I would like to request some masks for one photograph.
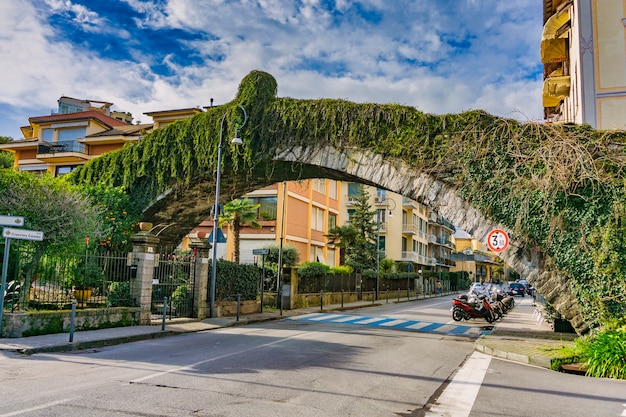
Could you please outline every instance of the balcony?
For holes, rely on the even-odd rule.
[[[402,197],[402,203],[403,207],[413,209],[419,209],[419,204],[415,201],[411,199],[404,197]]]
[[[37,159],[44,161],[53,161],[56,163],[79,162],[84,162],[88,160],[85,144],[72,140],[73,141],[43,142],[39,143],[37,147]]]
[[[412,224],[408,223],[404,223],[402,227],[402,233],[405,234],[418,235],[419,233],[419,229],[417,225]]]

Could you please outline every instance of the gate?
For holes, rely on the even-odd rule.
[[[154,316],[162,317],[163,313],[165,298],[167,296],[167,304],[166,313],[170,318],[181,317],[193,317],[193,308],[195,281],[195,265],[196,257],[190,254],[158,254],[155,266],[152,289],[152,296],[151,311]]]

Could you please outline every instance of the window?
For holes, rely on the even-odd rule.
[[[63,129],[58,130],[58,141],[72,141],[80,138],[84,138],[86,134],[86,128],[82,127],[81,128]]]
[[[311,218],[311,227],[313,230],[324,231],[324,210],[321,209],[317,207],[312,207]]]
[[[328,180],[328,196],[331,198],[336,200],[338,195],[337,188],[338,190],[338,185],[337,181],[333,180]]]
[[[377,188],[376,191],[376,198],[378,202],[382,202],[386,200],[386,190]]]
[[[56,176],[58,176],[66,174],[74,170],[77,166],[75,165],[73,166],[58,166],[55,168]]]
[[[277,197],[273,196],[267,197],[248,197],[249,201],[254,204],[259,204],[259,207],[257,211],[257,218],[263,220],[276,220],[277,212]]]
[[[43,129],[42,132],[42,137],[43,141],[50,142],[52,142],[53,138],[53,130],[48,128],[49,129]]]
[[[324,179],[314,179],[313,178],[312,183],[313,190],[323,194],[326,194],[326,180]]]
[[[337,225],[337,217],[335,214],[329,213],[328,218],[328,230],[330,230],[336,227]]]
[[[348,197],[352,197],[356,198],[360,193],[361,188],[362,188],[361,184],[355,183],[349,183],[348,186]]]

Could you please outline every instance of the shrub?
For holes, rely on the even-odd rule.
[[[319,262],[305,262],[299,266],[298,271],[298,275],[303,278],[312,277],[318,277],[323,276],[329,271],[330,267],[326,265]]]
[[[329,273],[341,275],[341,274],[348,275],[353,274],[354,270],[351,266],[347,265],[340,265],[342,266],[331,267],[328,271]]]
[[[585,363],[586,371],[588,376],[622,379],[626,379],[626,332],[615,330],[606,330],[597,334],[588,341],[586,352],[587,359]]]
[[[107,299],[107,306],[112,307],[129,306],[132,304],[130,288],[130,282],[126,281],[127,282],[111,282],[109,285],[109,291]]]

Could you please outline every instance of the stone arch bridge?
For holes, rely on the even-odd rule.
[[[438,116],[425,114],[412,107],[390,104],[356,103],[332,99],[302,100],[277,97],[277,82],[270,74],[254,70],[242,80],[236,98],[230,103],[212,108],[190,119],[182,120],[146,135],[142,141],[96,159],[67,176],[74,182],[122,185],[145,206],[144,221],[173,224],[159,235],[166,242],[176,243],[194,227],[209,216],[214,202],[216,164],[221,120],[225,114],[221,201],[227,202],[248,192],[279,181],[312,178],[327,178],[364,183],[393,191],[435,208],[440,214],[482,242],[494,227],[507,230],[511,238],[510,247],[499,256],[534,285],[553,307],[582,334],[599,315],[584,291],[593,276],[590,264],[592,253],[585,252],[585,237],[611,216],[612,204],[594,204],[598,201],[618,201],[620,190],[608,177],[621,170],[623,158],[623,134],[592,131],[585,127],[522,123],[476,111]],[[249,118],[241,130],[244,146],[233,146],[228,139],[242,120],[238,105],[247,109]],[[559,251],[567,249],[567,254],[583,252],[573,265],[561,261]],[[588,276],[576,280],[579,264],[586,265]]]

